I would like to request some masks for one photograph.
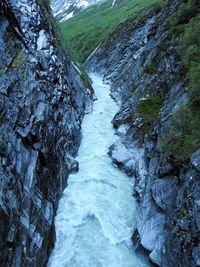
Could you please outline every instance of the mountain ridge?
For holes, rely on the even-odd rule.
[[[104,0],[61,0],[63,1],[58,0],[54,0],[51,5],[55,17],[56,17],[62,22],[67,20],[71,18],[83,10],[93,5],[95,5],[103,1]]]

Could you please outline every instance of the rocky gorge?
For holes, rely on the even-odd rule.
[[[177,126],[190,134],[187,105],[191,102],[189,79],[189,71],[183,63],[184,46],[182,37],[185,25],[191,21],[200,13],[200,0],[168,0],[120,23],[104,42],[98,46],[85,63],[88,70],[104,77],[104,83],[109,84],[111,95],[121,108],[112,121],[118,139],[108,134],[110,146],[108,153],[114,164],[110,166],[110,160],[106,158],[112,174],[106,182],[98,172],[98,177],[93,177],[93,168],[97,171],[99,167],[95,159],[90,160],[91,169],[84,169],[78,173],[76,183],[71,180],[70,186],[75,194],[73,199],[77,206],[76,212],[66,206],[65,217],[71,217],[79,237],[80,232],[77,226],[83,227],[81,242],[86,250],[85,239],[92,245],[97,244],[102,247],[103,242],[110,247],[108,240],[112,232],[116,232],[120,237],[120,220],[124,221],[119,209],[110,207],[112,219],[108,220],[107,214],[98,209],[98,217],[90,206],[92,201],[103,204],[106,211],[108,201],[113,198],[113,206],[118,200],[121,205],[120,196],[127,195],[119,189],[124,187],[120,180],[112,181],[111,177],[121,177],[113,166],[117,166],[128,175],[122,174],[123,179],[129,178],[127,185],[134,181],[133,204],[130,210],[135,207],[134,198],[137,199],[136,225],[132,237],[133,248],[127,249],[148,255],[153,265],[164,267],[193,267],[200,266],[200,150],[193,145],[192,135],[187,144],[181,141],[180,131],[175,132]],[[79,164],[76,158],[81,139],[81,126],[84,115],[92,110],[93,100],[93,92],[80,71],[72,61],[63,45],[47,0],[0,0],[0,187],[0,266],[25,266],[46,266],[56,241],[55,226],[55,219],[58,203],[67,184],[67,178],[72,173],[78,172]],[[84,221],[95,221],[97,232],[101,233],[102,226],[110,229],[99,244],[90,224],[84,227]],[[104,140],[103,124],[101,117],[104,111],[96,101],[98,120],[93,116],[93,125],[97,124],[107,148],[108,141]],[[79,239],[74,243],[70,233],[65,229],[70,240],[63,240],[66,246],[72,243],[69,250],[73,254],[73,248],[79,247]],[[106,252],[106,264],[120,264],[120,256],[117,249],[112,260]],[[91,187],[85,200],[83,179],[88,182],[90,175],[96,187]],[[122,267],[131,266],[133,254],[122,260],[128,264]],[[83,142],[82,155],[92,156],[93,150],[86,151]],[[107,101],[105,119],[112,115]],[[95,132],[88,122],[86,136]],[[107,184],[114,190],[104,198]],[[174,135],[173,140],[169,139],[169,133],[172,128]],[[103,213],[103,224],[97,221]],[[126,187],[130,199],[131,187]],[[108,266],[94,261],[97,266]],[[98,186],[102,182],[102,189],[98,192]],[[83,219],[79,211],[79,205],[82,209]],[[76,216],[82,221],[77,225]],[[103,85],[98,81],[101,93]],[[190,154],[182,150],[186,146]],[[87,215],[82,202],[88,208]],[[91,234],[85,236],[85,228]],[[118,192],[114,194],[115,182]],[[87,139],[87,150],[91,141]],[[93,255],[98,254],[94,246]],[[92,150],[97,139],[92,136],[94,140]],[[72,203],[64,192],[64,197]],[[96,153],[102,149],[100,144]],[[58,244],[64,256],[61,244]],[[103,155],[102,167],[105,164]],[[100,241],[103,236],[98,234]],[[186,122],[186,129],[182,122]]]
[[[152,262],[159,266],[170,267],[183,267],[200,266],[200,164],[200,150],[196,151],[188,161],[182,162],[159,148],[162,137],[170,130],[172,117],[181,106],[189,103],[188,82],[187,72],[184,68],[181,58],[182,44],[179,37],[180,28],[171,28],[170,23],[179,17],[179,26],[186,23],[200,11],[200,1],[192,1],[191,10],[187,9],[184,14],[180,15],[180,8],[188,1],[170,0],[163,5],[156,5],[150,11],[146,11],[139,17],[122,22],[103,44],[89,57],[86,63],[89,70],[103,74],[106,82],[110,83],[112,97],[121,102],[121,109],[114,117],[113,124],[121,139],[112,145],[109,153],[114,163],[129,175],[135,178],[135,192],[139,205],[137,220],[137,226],[132,238],[137,250],[144,248],[148,253]]]

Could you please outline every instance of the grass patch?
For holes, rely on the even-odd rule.
[[[170,122],[170,128],[169,132],[161,137],[159,141],[159,150],[169,156],[173,156],[176,162],[187,162],[190,158],[191,154],[195,152],[200,146],[200,122],[199,118],[200,116],[200,112],[192,109],[186,105],[182,105],[173,115]]]
[[[140,135],[143,137],[149,130],[152,124],[158,116],[163,105],[164,101],[164,100],[156,96],[153,96],[146,99],[140,101],[138,105],[138,111],[142,119],[143,126],[142,127],[139,132],[139,136]]]
[[[12,67],[15,68],[19,68],[24,64],[26,57],[25,53],[22,51],[20,51],[14,59],[12,63]]]
[[[86,9],[67,21],[60,24],[60,28],[65,46],[67,47],[73,59],[78,62],[83,63],[95,48],[102,42],[104,42],[108,35],[122,22],[129,17],[135,17],[143,10],[152,6],[164,2],[161,0],[124,0],[120,1],[117,5],[111,8],[113,0],[107,0],[102,3],[98,5],[92,6]]]
[[[87,73],[82,65],[81,66],[80,64],[79,69],[81,73],[81,76],[80,74],[83,83],[85,87],[89,89],[90,91],[94,92],[94,90],[91,84],[91,81]]]
[[[157,68],[157,64],[155,60],[153,61],[145,67],[144,71],[149,74],[152,74],[156,72]]]
[[[0,77],[3,76],[5,69],[4,67],[0,65]]]

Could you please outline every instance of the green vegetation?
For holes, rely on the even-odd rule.
[[[180,36],[179,36],[181,44],[183,45],[182,58],[185,70],[189,73],[188,92],[190,99],[189,103],[186,105],[182,105],[173,115],[171,119],[169,132],[161,137],[159,143],[159,149],[169,155],[174,157],[176,161],[183,162],[188,161],[192,153],[199,149],[200,145],[200,11],[199,9],[192,0],[185,0],[179,7],[178,15],[174,23],[173,29],[177,27],[182,30],[179,32]]]
[[[132,96],[133,95],[137,88],[138,87],[134,84],[133,84],[130,89],[129,92],[129,96]]]
[[[24,64],[26,57],[25,53],[22,51],[20,51],[14,59],[12,63],[12,67],[15,68],[19,68]]]
[[[196,149],[200,147],[200,122],[199,118],[200,114],[192,112],[191,108],[186,105],[182,105],[173,115],[171,119],[169,132],[161,137],[159,141],[159,150],[165,153],[169,156],[174,156],[175,160],[179,162],[187,162],[192,154]]]
[[[3,66],[0,65],[0,77],[3,75],[5,70]]]
[[[90,54],[101,42],[105,41],[106,37],[123,21],[129,17],[134,17],[141,13],[141,11],[152,6],[164,2],[161,0],[123,0],[119,2],[119,4],[111,8],[113,0],[106,0],[101,4],[91,7],[81,12],[74,17],[65,22],[61,23],[60,26],[61,31],[63,40],[71,55],[74,60],[83,63]]]
[[[191,97],[191,101],[192,105],[199,105],[200,103],[200,14],[190,20],[190,22],[186,25],[184,33],[182,39],[184,45],[183,60],[184,64],[185,64],[189,71],[189,92]]]
[[[157,62],[156,64],[155,58],[150,64],[146,66],[144,71],[148,73],[148,74],[152,74],[156,72],[157,66]]]
[[[152,124],[158,116],[163,105],[164,100],[156,96],[151,96],[153,97],[150,97],[140,101],[138,105],[138,111],[142,119],[143,125],[140,131],[139,135],[144,136],[149,130]]]
[[[41,6],[41,8],[47,8],[48,9],[50,5],[51,0],[36,0],[37,4]]]
[[[84,86],[93,92],[94,90],[91,84],[91,81],[88,75],[83,66],[79,65],[79,67],[78,67],[81,73],[81,78],[84,85]]]

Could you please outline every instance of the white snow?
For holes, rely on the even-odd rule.
[[[88,1],[81,1],[76,5],[79,9],[81,7],[85,7],[85,8],[89,5]]]
[[[52,9],[54,13],[54,16],[58,16],[60,14],[64,12],[65,14],[63,18],[61,18],[61,22],[65,21],[69,19],[75,15],[73,11],[73,13],[69,11],[73,5],[73,8],[80,10],[82,10],[92,5],[98,4],[99,3],[104,0],[55,0],[53,1],[52,2]]]
[[[68,14],[63,18],[60,20],[62,22],[67,20],[73,17],[74,13],[74,11],[72,11],[72,12]]]

